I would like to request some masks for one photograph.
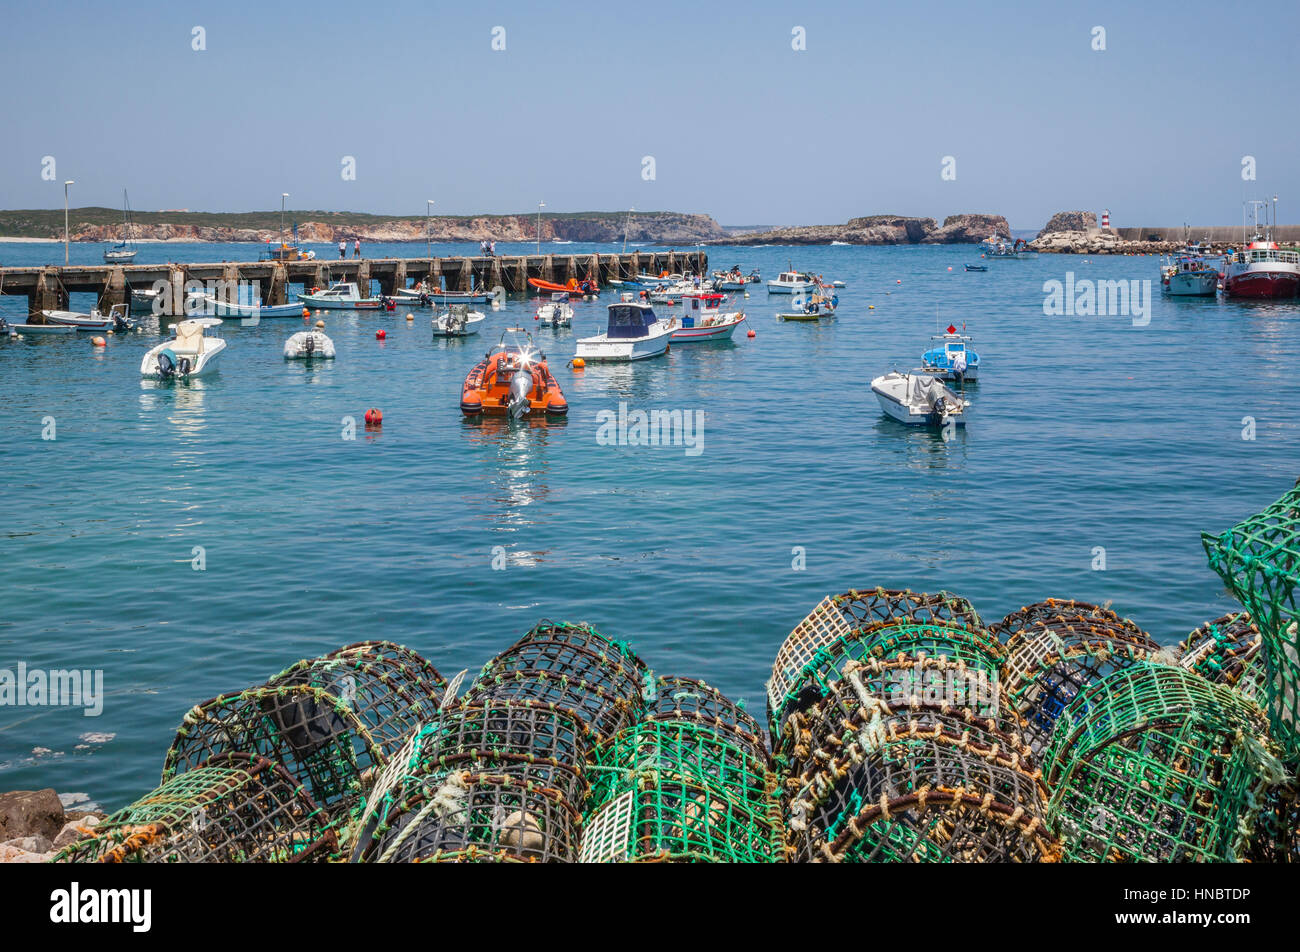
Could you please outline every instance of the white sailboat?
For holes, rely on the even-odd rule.
[[[130,263],[136,256],[137,250],[134,246],[131,235],[133,224],[131,218],[127,193],[124,188],[124,211],[122,241],[105,251],[103,256],[106,263]]]

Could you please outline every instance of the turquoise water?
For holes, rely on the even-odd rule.
[[[220,374],[186,385],[141,382],[138,362],[156,334],[117,336],[98,354],[84,336],[0,342],[0,463],[5,489],[0,542],[0,669],[103,668],[107,698],[100,718],[63,708],[0,708],[0,789],[52,786],[116,806],[154,786],[175,727],[190,704],[259,681],[297,659],[365,638],[389,638],[415,647],[447,675],[478,667],[543,617],[590,621],[611,637],[630,640],[656,670],[704,678],[762,713],[764,680],[781,639],[824,594],[860,587],[945,588],[969,597],[988,621],[1046,595],[1108,602],[1166,642],[1232,607],[1199,547],[1199,530],[1224,528],[1275,499],[1300,475],[1295,407],[1300,305],[1154,300],[1148,327],[1124,317],[1044,317],[1045,279],[1157,279],[1156,258],[1043,256],[964,273],[970,247],[710,248],[711,264],[776,273],[788,263],[848,281],[837,320],[819,326],[776,322],[777,299],[758,289],[743,304],[758,335],[732,344],[674,348],[664,360],[570,371],[573,341],[599,324],[604,305],[580,302],[573,331],[535,331],[573,409],[563,425],[475,425],[462,420],[457,405],[464,375],[509,323],[533,324],[534,302],[514,298],[470,341],[433,341],[426,316],[327,314],[339,359],[310,367],[282,360],[281,347],[300,320],[225,325]],[[983,361],[970,427],[950,441],[885,420],[869,387],[873,375],[912,367],[935,331],[964,320]],[[596,415],[623,402],[634,408],[705,412],[703,451],[598,444]],[[255,246],[144,245],[138,261],[249,259]],[[61,245],[0,245],[3,264],[61,262]],[[368,256],[424,254],[423,245],[368,245]],[[368,406],[384,409],[381,433],[359,425]],[[73,247],[74,261],[99,262],[99,246]],[[356,440],[342,439],[342,417],[358,420]],[[44,417],[56,418],[57,440],[41,440]],[[474,253],[473,246],[436,246],[435,254]],[[193,547],[205,549],[206,570],[192,569]],[[1242,439],[1245,416],[1255,418],[1256,439]],[[1093,571],[1096,546],[1105,547],[1106,570]],[[12,318],[24,299],[2,303]],[[556,254],[596,247],[559,245]]]

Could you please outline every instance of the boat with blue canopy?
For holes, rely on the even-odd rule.
[[[673,329],[670,323],[657,318],[650,304],[634,300],[631,294],[625,293],[622,301],[608,305],[607,328],[605,333],[577,340],[575,358],[599,361],[633,361],[662,355],[667,351]]]
[[[931,340],[939,342],[938,346],[932,347],[921,356],[922,372],[945,380],[971,382],[978,380],[980,360],[979,354],[970,349],[971,337],[959,333],[951,323],[944,334],[931,336]]]

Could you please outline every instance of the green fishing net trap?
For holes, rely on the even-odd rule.
[[[408,649],[389,642],[371,641],[350,645],[318,658],[299,662],[259,686],[220,696],[195,706],[186,714],[164,762],[163,780],[168,781],[226,751],[236,751],[264,756],[286,768],[318,803],[337,817],[345,817],[382,767],[418,727],[438,710],[447,684],[430,663]]]
[[[784,803],[791,860],[819,862],[1033,862],[1054,860],[1058,848],[1044,823],[1046,792],[1031,752],[1014,729],[1017,721],[1003,709],[997,674],[1004,657],[1000,644],[985,631],[958,624],[916,624],[903,619],[861,630],[854,652],[838,654],[839,671],[822,679],[822,695],[810,705],[790,712],[780,744],[786,756]]]
[[[1002,687],[1010,706],[1024,722],[1022,730],[1032,750],[1039,751],[1048,741],[1063,710],[1083,689],[1110,673],[1159,654],[1161,648],[1145,631],[1107,608],[1072,600],[1048,599],[1013,612],[991,627],[991,632],[1006,644],[1007,660],[1002,673]]]
[[[337,841],[327,816],[284,768],[260,756],[231,752],[216,755],[203,765],[171,779],[156,790],[103,820],[89,836],[65,848],[55,858],[56,862],[85,863],[148,862],[152,863],[299,862],[325,861],[337,853]]]
[[[1211,568],[1221,576],[1230,592],[1249,613],[1262,634],[1264,667],[1261,701],[1267,711],[1273,736],[1283,746],[1290,761],[1300,761],[1300,602],[1297,598],[1297,585],[1300,581],[1300,485],[1262,511],[1219,535],[1202,534],[1202,542]]]
[[[1248,697],[1259,698],[1266,674],[1263,668],[1262,648],[1263,642],[1262,635],[1247,611],[1228,614],[1207,622],[1192,631],[1177,648],[1177,662],[1181,667],[1194,672],[1214,683],[1236,688]]]
[[[1138,662],[1109,675],[1082,691],[1062,713],[1044,758],[1044,770],[1051,793],[1048,821],[1062,842],[1064,859],[1075,861],[1150,862],[1227,861],[1243,858],[1266,788],[1286,779],[1285,770],[1269,749],[1265,719],[1260,707],[1237,691],[1217,685],[1176,665]]]
[[[417,732],[383,772],[367,798],[350,850],[353,861],[530,861],[575,859],[581,810],[587,795],[586,767],[591,739],[585,723],[571,712],[528,698],[503,699],[483,698],[449,706]]]

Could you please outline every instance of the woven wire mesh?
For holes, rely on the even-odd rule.
[[[1002,687],[1011,708],[1023,719],[1025,739],[1036,752],[1046,745],[1063,710],[1083,689],[1114,671],[1159,655],[1160,647],[1142,628],[1108,609],[1088,603],[1069,600],[1048,599],[1012,613],[992,627],[993,635],[1006,639],[1007,662],[1003,670]]]
[[[417,793],[402,800],[373,845],[373,859],[378,862],[569,862],[577,860],[581,817],[573,805],[557,791],[509,774],[453,771],[442,776],[436,787],[429,783]]]
[[[692,720],[644,720],[598,746],[593,753],[592,788],[588,804],[589,825],[598,831],[583,855],[586,861],[624,860],[633,861],[772,862],[782,859],[780,816],[776,793],[776,779],[766,755],[759,756],[731,730],[713,728]],[[611,811],[622,821],[610,822]]]
[[[1262,633],[1265,671],[1263,699],[1273,733],[1291,759],[1300,759],[1300,601],[1297,596],[1297,585],[1300,581],[1300,484],[1267,508],[1216,537],[1203,532],[1202,541],[1211,568],[1223,578],[1229,590],[1251,615]]]
[[[644,663],[626,645],[610,641],[589,625],[542,622],[515,644],[487,664],[466,693],[466,699],[524,699],[537,701],[577,715],[597,737],[609,737],[637,720],[644,708],[642,690],[650,674]]]
[[[787,678],[787,694],[768,712],[774,721],[773,748],[783,754],[787,752],[788,736],[784,726],[794,712],[807,711],[830,693],[846,662],[903,655],[914,665],[923,658],[945,658],[951,665],[942,669],[918,668],[913,676],[906,673],[907,664],[899,666],[893,692],[919,692],[945,695],[962,705],[967,694],[977,694],[984,714],[1002,717],[998,695],[999,671],[1006,656],[1002,645],[984,629],[955,622],[918,623],[905,616],[873,623],[819,646],[797,676]]]
[[[258,687],[219,696],[194,707],[185,717],[168,752],[163,771],[164,782],[226,751],[259,754],[285,766],[317,802],[340,817],[355,804],[389,756],[397,751],[422,720],[436,713],[445,683],[432,666],[405,648],[386,642],[363,642],[292,666]]]
[[[294,862],[327,860],[336,850],[337,842],[325,815],[286,770],[264,758],[237,752],[214,756],[207,764],[174,778],[141,799],[108,817],[88,837],[66,847],[56,857],[55,862]]]
[[[585,725],[573,714],[532,700],[486,700],[466,702],[446,709],[416,734],[403,756],[400,768],[387,770],[366,801],[353,850],[353,859],[374,859],[378,854],[377,845],[389,836],[390,829],[434,796],[451,775],[500,776],[555,793],[575,812],[581,809],[587,794],[586,763],[590,740]]]
[[[868,591],[853,590],[837,596],[827,596],[791,633],[778,650],[768,685],[768,710],[769,726],[775,736],[779,731],[779,717],[783,703],[791,694],[795,681],[822,648],[855,630],[894,620],[908,620],[918,623],[953,623],[972,628],[983,628],[983,623],[972,605],[965,599],[947,592],[932,594],[878,588]]]
[[[669,676],[655,678],[645,692],[646,707],[645,720],[680,721],[699,724],[732,736],[733,740],[757,757],[766,758],[769,752],[764,729],[739,703],[732,701],[715,688],[702,681],[683,677]]]
[[[1236,687],[1248,696],[1258,698],[1265,676],[1262,654],[1262,635],[1247,612],[1235,612],[1205,623],[1191,632],[1178,648],[1178,665],[1197,673],[1214,683]]]
[[[999,730],[996,717],[981,716],[973,707],[956,705],[918,691],[898,692],[899,677],[911,677],[920,661],[923,682],[939,672],[961,670],[948,659],[896,657],[845,662],[844,677],[832,685],[826,697],[808,711],[794,713],[786,727],[793,739],[785,802],[790,851],[795,861],[868,862],[1035,862],[1055,859],[1058,848],[1044,825],[1046,792],[1029,750],[1017,735]]]
[[[1065,859],[1080,861],[1150,862],[1239,859],[1246,834],[1254,821],[1267,778],[1282,776],[1281,767],[1265,746],[1265,721],[1257,705],[1240,695],[1176,666],[1139,662],[1106,677],[1085,690],[1064,710],[1043,761],[1051,794],[1048,821],[1062,841]]]

